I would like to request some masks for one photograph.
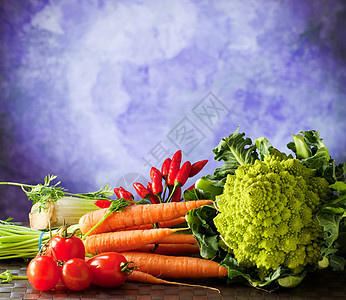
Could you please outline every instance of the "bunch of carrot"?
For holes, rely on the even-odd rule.
[[[195,201],[160,203],[156,204],[128,206],[120,212],[114,212],[99,224],[108,209],[101,209],[88,213],[80,219],[79,226],[82,233],[86,252],[93,255],[106,252],[118,252],[123,254],[128,261],[133,261],[137,268],[128,278],[128,280],[157,284],[164,283],[170,283],[179,284],[164,279],[215,277],[227,276],[227,269],[221,266],[216,262],[195,257],[186,256],[200,251],[192,234],[179,233],[187,228],[171,228],[171,224],[177,224],[184,222],[186,213],[191,210],[212,203],[212,200],[199,200]],[[158,224],[158,228],[153,228],[151,224]]]
[[[121,212],[114,212],[104,219],[108,209],[101,209],[90,212],[81,217],[79,221],[79,227],[83,235],[83,239],[85,244],[86,252],[90,254],[96,254],[109,251],[120,252],[142,249],[146,249],[150,252],[152,245],[159,245],[159,251],[166,249],[167,253],[173,253],[178,250],[178,247],[192,250],[198,253],[198,247],[190,247],[197,243],[191,234],[176,233],[180,231],[186,230],[186,228],[169,228],[175,225],[183,224],[186,221],[184,217],[187,212],[200,206],[212,203],[212,200],[198,200],[196,201],[160,203],[158,204],[126,206]],[[152,224],[156,224],[157,228],[153,228]]]

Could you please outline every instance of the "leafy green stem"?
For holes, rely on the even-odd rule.
[[[88,193],[73,193],[67,192],[64,188],[59,186],[60,181],[54,184],[50,184],[58,177],[55,175],[47,175],[44,180],[43,184],[32,185],[19,183],[15,182],[0,182],[0,185],[8,185],[17,186],[21,187],[26,194],[29,200],[33,200],[33,204],[39,202],[43,204],[48,201],[56,201],[61,198],[65,196],[71,196],[76,197],[87,200],[96,200],[94,199],[103,200],[110,200],[109,197],[113,195],[113,191],[106,185],[97,191]]]
[[[23,280],[27,279],[27,276],[16,276],[11,273],[11,270],[8,270],[0,274],[0,279],[3,279],[0,282],[1,283],[6,283],[10,282],[14,280]]]
[[[132,203],[137,204],[140,202],[129,201],[131,200],[126,200],[123,198],[118,198],[120,199],[113,200],[110,206],[108,207],[103,216],[87,233],[85,233],[81,239],[83,240],[94,230],[107,218],[113,213],[116,212],[120,212]]]
[[[178,185],[174,185],[172,190],[171,191],[167,200],[165,201],[168,202],[169,202],[173,196],[175,192],[178,187]]]

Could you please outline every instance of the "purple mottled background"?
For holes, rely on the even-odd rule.
[[[144,181],[148,179],[150,166],[159,167],[163,159],[178,149],[183,149],[183,160],[211,159],[202,175],[212,172],[215,167],[212,150],[223,136],[227,136],[239,126],[252,139],[265,135],[275,146],[285,151],[292,134],[302,130],[315,129],[319,131],[336,162],[346,161],[346,96],[346,2],[342,0],[325,1],[311,0],[278,0],[164,1],[158,0],[146,1],[10,0],[2,0],[0,10],[1,91],[0,100],[0,180],[34,184],[42,182],[46,174],[56,174],[70,192],[86,192],[96,190],[106,184],[127,186],[135,180]],[[31,204],[19,187],[0,186],[0,219],[11,217],[18,221],[26,221]]]

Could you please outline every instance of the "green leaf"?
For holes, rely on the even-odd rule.
[[[338,164],[335,168],[335,176],[337,181],[346,182],[346,162]]]
[[[346,193],[346,183],[341,181],[339,181],[335,182],[336,183],[330,185],[330,189],[331,188],[337,191],[339,195],[345,195]]]
[[[346,195],[343,195],[336,199],[331,202],[328,203],[321,208],[321,212],[323,213],[330,212],[337,214],[341,214],[345,212],[346,212]]]
[[[218,243],[218,233],[213,222],[213,220],[217,213],[215,207],[205,205],[197,209],[190,210],[186,215],[187,223],[200,248],[200,253],[203,258],[210,259],[216,256],[219,250]]]
[[[230,254],[227,254],[224,259],[220,262],[220,265],[227,268],[228,270],[228,277],[231,281],[240,276],[245,278],[248,280],[250,279],[250,275],[245,272],[244,268],[240,266],[236,259]],[[238,280],[240,280],[239,277]]]
[[[210,193],[206,191],[204,191],[201,189],[195,188],[191,190],[185,190],[183,193],[183,199],[186,201],[191,201],[205,199],[212,199]]]
[[[224,259],[220,263],[220,265],[225,267],[228,269],[228,273],[229,283],[236,280],[240,281],[245,279],[251,286],[256,287],[264,287],[268,286],[278,280],[282,274],[282,270],[280,267],[266,277],[262,281],[256,277],[251,275],[249,271],[240,266],[236,259],[230,254],[227,254]]]
[[[214,200],[216,196],[222,194],[223,191],[223,187],[221,186],[217,186],[217,181],[212,180],[209,180],[208,176],[205,176],[197,180],[195,185],[197,189],[202,191],[207,195],[205,196],[209,197],[204,199],[210,199]]]
[[[224,160],[227,164],[227,169],[232,170],[232,174],[240,165],[249,164],[253,164],[256,159],[258,159],[258,155],[256,151],[256,146],[252,144],[251,138],[244,139],[245,133],[239,133],[239,126],[237,130],[228,137],[224,137],[216,148],[212,149],[215,154],[215,160],[219,161]]]
[[[337,180],[335,172],[334,160],[330,156],[329,152],[327,148],[323,143],[318,131],[314,130],[310,130],[308,131],[300,131],[301,134],[295,135],[293,134],[294,143],[287,144],[287,147],[293,151],[296,155],[296,158],[300,160],[300,162],[309,168],[315,169],[318,171],[318,175],[325,178],[329,183],[333,183]]]
[[[288,288],[293,288],[300,284],[306,276],[307,272],[303,272],[302,274],[296,275],[291,275],[284,277],[278,279],[278,284],[283,287]]]
[[[271,143],[264,137],[260,137],[262,138],[258,138],[255,140],[255,144],[257,148],[259,151],[259,158],[262,162],[263,161],[265,156],[270,154],[270,148],[272,148],[273,147]]]
[[[340,214],[328,213],[324,213],[324,214],[317,216],[317,218],[320,224],[323,228],[325,233],[325,240],[327,244],[327,247],[331,247],[334,242],[338,237],[339,233],[339,226],[342,215]]]
[[[234,174],[237,168],[242,165],[248,164],[252,164],[258,159],[258,155],[256,151],[256,146],[252,144],[251,138],[244,139],[245,133],[239,133],[239,126],[235,132],[228,136],[223,138],[217,147],[213,149],[215,155],[214,159],[217,161],[224,161],[224,165],[221,167],[216,169],[213,175],[209,175],[205,176],[205,179],[209,180],[216,186],[222,187],[226,180],[227,174]]]
[[[295,135],[293,134],[292,134],[294,142],[289,143],[287,146],[290,149],[296,154],[297,159],[303,159],[308,158],[312,156],[312,152],[310,148],[306,142],[305,143],[304,136],[300,134]]]
[[[335,271],[343,271],[345,267],[345,259],[343,257],[333,254],[331,256],[330,254],[329,261],[330,265],[334,272]]]

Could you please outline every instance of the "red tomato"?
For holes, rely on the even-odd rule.
[[[33,287],[37,289],[42,291],[49,290],[55,287],[59,280],[59,275],[60,271],[56,263],[53,258],[46,256],[38,256],[30,261],[27,270],[27,276],[29,281]]]
[[[64,263],[61,273],[61,279],[64,285],[69,289],[75,291],[81,291],[86,289],[91,284],[92,280],[92,273],[91,269],[86,261],[78,258],[72,258]]]
[[[50,256],[54,258],[54,255],[57,260],[65,262],[73,258],[79,258],[83,260],[85,259],[85,249],[84,244],[81,239],[76,236],[67,237],[67,238],[59,236],[60,235],[56,235],[52,237],[52,238],[47,248],[46,255]],[[52,250],[55,251],[53,256]]]
[[[122,272],[121,267],[128,262],[123,255],[115,252],[109,252],[107,253],[103,253],[95,256],[88,260],[88,263],[91,268],[92,274],[93,280],[92,278],[92,283],[98,286],[105,287],[116,287],[120,285],[125,281],[127,276]]]

